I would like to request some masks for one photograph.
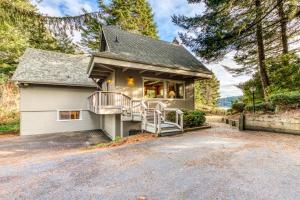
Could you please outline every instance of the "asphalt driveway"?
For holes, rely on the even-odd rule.
[[[57,150],[46,147],[38,152],[31,154],[29,152],[20,157],[17,153],[13,153],[8,156],[7,152],[17,150],[12,147],[6,151],[4,143],[0,140],[0,155],[7,155],[1,157],[0,174],[0,199],[119,199],[136,199],[140,196],[145,196],[149,199],[270,199],[299,199],[300,195],[300,136],[257,132],[240,132],[226,125],[215,123],[213,128],[189,133],[174,137],[169,137],[108,149],[87,150],[81,147]]]

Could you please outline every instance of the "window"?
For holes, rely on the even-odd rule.
[[[58,119],[59,121],[72,120],[81,120],[81,111],[75,110],[71,110],[73,111],[58,111]]]
[[[179,99],[184,99],[185,97],[185,87],[184,82],[178,81],[159,79],[144,78],[144,97],[147,98],[152,98]]]
[[[155,80],[145,79],[144,82],[144,96],[147,98],[164,98],[164,82],[159,80]]]
[[[179,82],[175,82],[167,81],[167,98],[174,99],[183,99],[184,97],[184,84]]]

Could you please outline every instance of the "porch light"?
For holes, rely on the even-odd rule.
[[[111,84],[112,82],[112,80],[110,79],[106,81],[108,82],[106,83]]]
[[[127,85],[130,86],[134,86],[135,85],[135,81],[133,77],[128,77],[127,80]]]

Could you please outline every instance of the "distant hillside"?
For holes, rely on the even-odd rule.
[[[238,99],[242,97],[240,96],[231,96],[233,97],[220,98],[218,101],[218,106],[221,107],[230,108],[233,101],[237,100]]]

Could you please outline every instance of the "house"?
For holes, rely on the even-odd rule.
[[[139,130],[151,132],[162,135],[164,134],[178,132],[183,130],[182,113],[180,109],[194,109],[194,80],[211,78],[211,72],[181,45],[177,43],[170,43],[134,33],[127,32],[115,26],[104,26],[101,35],[101,46],[99,43],[99,52],[90,56],[80,55],[71,55],[35,49],[27,49],[22,57],[13,77],[20,87],[20,107],[21,125],[20,129],[21,135],[25,135],[101,129],[112,139],[127,136],[130,130]],[[167,116],[169,112],[174,112],[175,121],[168,121]]]

